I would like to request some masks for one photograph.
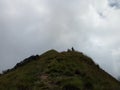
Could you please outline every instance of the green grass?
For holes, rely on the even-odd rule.
[[[5,74],[0,75],[0,90],[120,90],[120,83],[115,79],[108,74],[103,70],[99,68],[99,66],[94,63],[92,59],[82,53],[75,51],[62,52],[60,53],[54,50],[51,50],[39,56],[35,56],[31,58],[28,58],[21,62],[19,63],[23,63],[16,66],[8,71],[5,72]]]

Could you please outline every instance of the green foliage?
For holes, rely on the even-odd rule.
[[[94,90],[94,88],[91,82],[85,82],[84,85],[84,90]]]
[[[66,84],[68,85],[63,86],[62,90],[82,90],[76,86],[71,84]]]
[[[62,52],[60,53],[54,50],[47,51],[47,52],[39,56],[38,55],[34,56],[32,56],[24,60],[17,64],[16,65],[14,68],[4,71],[4,74],[0,75],[0,90],[120,90],[120,83],[115,79],[105,72],[104,70],[100,69],[99,65],[97,65],[93,62],[91,58],[87,56],[80,52],[75,51],[73,47],[72,50],[68,50],[67,52]]]

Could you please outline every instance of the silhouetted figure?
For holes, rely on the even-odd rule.
[[[72,46],[72,51],[75,51],[73,47]]]

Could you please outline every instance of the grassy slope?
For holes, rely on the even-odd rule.
[[[120,83],[109,75],[106,72],[99,68],[99,66],[95,64],[94,63],[91,58],[90,58],[86,56],[81,53],[73,51],[58,53],[58,52],[54,50],[51,50],[41,55],[38,59],[34,60],[32,60],[24,65],[22,66],[17,67],[17,68],[12,70],[1,76],[0,77],[0,90],[120,90]]]

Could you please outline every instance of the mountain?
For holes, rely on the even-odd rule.
[[[87,56],[80,52],[76,51],[72,48],[72,50],[70,50],[62,52],[58,52],[54,50],[50,50],[41,55],[37,55],[27,58],[19,63],[18,63],[11,69],[5,70],[1,76],[0,74],[0,90],[120,90],[120,82],[118,81],[110,75],[103,70],[96,64],[95,64],[91,58]]]

